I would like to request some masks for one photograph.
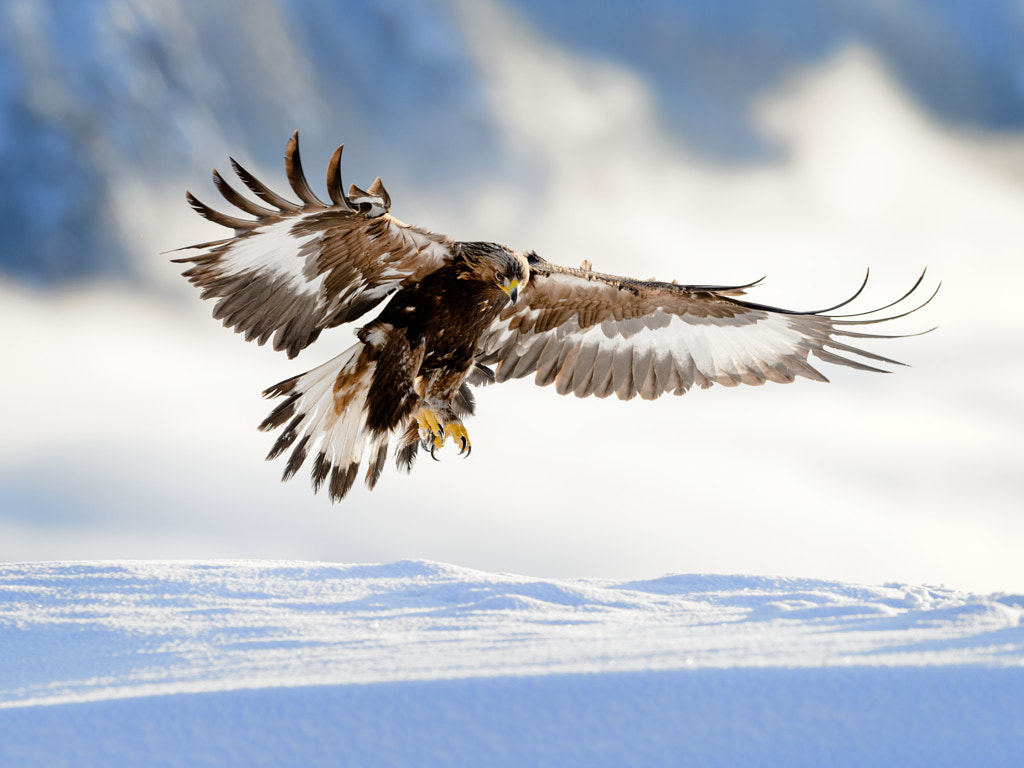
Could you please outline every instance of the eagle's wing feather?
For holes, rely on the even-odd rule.
[[[228,203],[256,219],[241,218],[216,211],[188,194],[190,205],[206,219],[234,230],[234,237],[198,246],[206,251],[175,260],[193,264],[184,274],[201,290],[203,298],[218,298],[213,315],[260,345],[273,337],[273,346],[292,357],[315,340],[323,329],[352,321],[368,311],[405,281],[419,280],[451,259],[451,240],[401,222],[387,214],[391,201],[379,178],[365,192],[353,186],[347,196],[342,190],[340,168],[341,146],[333,154],[327,170],[327,186],[332,205],[320,201],[312,191],[303,173],[296,131],[288,145],[284,162],[289,182],[300,203],[292,202],[277,194],[232,160],[237,176],[266,206],[241,195],[214,170],[214,182]]]
[[[478,345],[477,363],[493,366],[497,382],[536,373],[537,385],[555,384],[559,394],[631,397],[654,399],[667,392],[682,394],[693,386],[761,384],[766,381],[789,382],[799,375],[824,382],[826,378],[807,361],[810,354],[824,361],[876,372],[881,369],[846,354],[889,365],[895,361],[845,343],[842,338],[885,338],[850,328],[894,318],[850,320],[824,312],[795,312],[739,300],[746,286],[688,286],[626,278],[558,266],[531,255],[531,278],[518,304],[506,308]]]

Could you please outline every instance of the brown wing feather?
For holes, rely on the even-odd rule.
[[[535,373],[538,385],[556,384],[558,393],[605,397],[613,393],[623,400],[638,395],[651,400],[668,391],[683,395],[691,386],[760,384],[766,381],[788,382],[799,376],[828,381],[807,359],[810,354],[823,361],[876,372],[879,368],[840,353],[889,364],[900,363],[843,342],[841,338],[893,338],[851,330],[851,326],[883,322],[895,317],[853,320],[818,312],[796,312],[735,299],[755,283],[743,286],[692,286],[641,280],[558,266],[531,255],[531,278],[518,304],[507,308],[479,342],[477,362],[494,366],[497,382]],[[900,301],[907,298],[921,285],[921,278]]]
[[[331,206],[323,202],[312,191],[303,172],[297,131],[287,145],[285,163],[288,182],[301,203],[291,202],[269,188],[232,160],[240,179],[268,208],[243,196],[214,171],[214,182],[227,202],[254,219],[241,218],[216,211],[188,194],[190,205],[206,219],[234,230],[233,238],[193,247],[204,251],[173,261],[192,263],[183,274],[202,291],[202,297],[217,299],[213,315],[260,345],[273,338],[273,346],[292,357],[315,340],[323,329],[352,321],[371,309],[404,282],[418,280],[451,260],[451,239],[403,223],[387,214],[391,201],[379,178],[354,201],[343,194],[340,169],[341,147],[334,153],[328,165],[327,183]]]

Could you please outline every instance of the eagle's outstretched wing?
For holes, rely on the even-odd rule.
[[[439,268],[451,258],[451,239],[402,223],[388,214],[391,200],[378,177],[366,192],[352,185],[347,195],[343,192],[340,169],[342,146],[335,151],[327,168],[327,188],[332,204],[323,203],[313,193],[302,171],[297,131],[287,144],[285,163],[288,180],[300,203],[291,202],[269,189],[232,159],[231,163],[240,179],[267,207],[242,196],[214,170],[213,180],[226,201],[256,219],[240,218],[215,211],[188,193],[188,201],[201,216],[235,231],[231,238],[194,246],[206,251],[175,260],[194,264],[183,274],[202,291],[202,298],[218,298],[213,315],[261,345],[273,336],[273,348],[286,351],[290,358],[314,341],[323,329],[352,321],[371,309],[406,280],[417,280]]]
[[[734,287],[688,286],[620,277],[558,266],[531,254],[531,278],[518,304],[505,309],[478,344],[477,363],[493,366],[497,382],[536,373],[537,385],[555,384],[559,394],[631,397],[654,399],[667,392],[683,394],[692,386],[761,384],[766,381],[789,382],[798,376],[827,381],[808,361],[809,354],[827,362],[876,371],[880,369],[844,355],[852,354],[881,363],[900,364],[849,344],[841,339],[892,338],[855,330],[859,327],[901,317],[873,315],[904,300],[919,287],[924,276],[899,300],[872,312],[841,316],[828,314],[852,301],[860,292],[838,306],[815,312],[795,312],[734,299],[754,284]]]

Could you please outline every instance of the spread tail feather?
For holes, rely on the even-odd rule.
[[[366,403],[373,375],[377,365],[372,347],[361,341],[324,364],[305,373],[274,385],[264,392],[265,397],[285,397],[284,401],[273,410],[259,427],[266,432],[285,426],[267,456],[268,460],[276,458],[291,448],[281,480],[288,480],[300,469],[309,456],[313,456],[311,475],[314,492],[325,486],[332,502],[340,501],[354,484],[364,454],[369,444],[369,466],[364,480],[371,489],[379,477],[388,451],[390,432],[374,433],[366,425]]]

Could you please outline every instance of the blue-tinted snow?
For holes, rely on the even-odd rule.
[[[258,561],[147,562],[9,564],[0,568],[0,633],[4,658],[0,681],[0,760],[6,765],[665,765],[906,766],[1015,765],[1024,739],[1024,595],[984,596],[910,585],[869,586],[757,577],[677,575],[639,582],[537,579],[481,572],[421,560],[369,565]]]

